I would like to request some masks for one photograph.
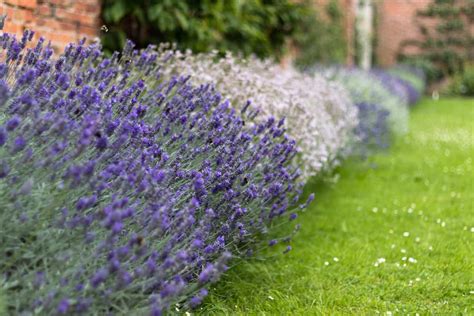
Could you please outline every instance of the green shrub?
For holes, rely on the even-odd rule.
[[[284,49],[287,37],[294,35],[297,29],[296,25],[303,20],[310,10],[310,6],[306,3],[299,3],[288,0],[137,0],[104,0],[102,8],[103,18],[108,31],[103,34],[103,45],[109,50],[119,50],[123,45],[127,37],[132,40],[140,47],[144,47],[150,43],[167,42],[176,42],[179,48],[189,48],[196,52],[200,52],[212,50],[241,52],[245,55],[255,54],[261,57],[266,56],[279,56],[284,53]]]
[[[453,77],[452,81],[447,90],[447,94],[453,95],[470,96],[470,97],[474,96],[474,64],[464,67],[464,72],[457,75]]]
[[[464,71],[464,73],[462,83],[465,89],[463,94],[469,96],[474,96],[474,67],[471,67]]]
[[[404,65],[405,64],[422,70],[426,76],[427,83],[428,82],[433,82],[437,81],[442,78],[442,72],[438,69],[436,65],[428,59],[427,59],[420,57],[406,57],[404,58],[400,58]]]

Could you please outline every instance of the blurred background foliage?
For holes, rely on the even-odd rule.
[[[302,67],[310,66],[316,63],[331,64],[343,64],[347,53],[346,40],[344,36],[343,19],[343,12],[338,0],[330,0],[326,6],[317,11],[308,9],[309,13],[305,15],[298,25],[294,40],[299,52],[295,62],[297,66]]]
[[[301,68],[318,64],[344,64],[348,53],[348,47],[344,29],[345,13],[340,0],[328,0],[327,4],[316,6],[314,1],[308,0],[102,0],[102,16],[107,32],[102,32],[102,43],[107,51],[121,50],[127,37],[140,47],[164,42],[175,43],[180,50],[190,49],[196,52],[215,50],[220,52],[231,51],[245,56],[254,54],[260,57],[272,57],[278,60],[283,57],[293,56],[295,64]],[[449,82],[444,89],[450,94],[472,95],[472,87],[474,51],[474,36],[470,33],[471,25],[474,21],[474,0],[434,0],[424,9],[418,11],[416,18],[420,27],[422,39],[408,40],[402,43],[401,52],[405,46],[418,46],[418,54],[407,55],[399,54],[399,61],[423,69],[430,83]],[[427,27],[432,21],[436,21],[436,27]],[[377,46],[377,39],[374,35],[373,46]],[[377,14],[374,18],[374,28],[377,23]],[[377,7],[377,1],[372,2]]]
[[[177,43],[179,49],[191,49],[196,52],[208,51],[214,48],[222,52],[227,50],[241,53],[245,55],[254,54],[261,57],[273,56],[280,57],[285,51],[287,38],[294,36],[298,29],[298,24],[312,14],[311,9],[305,2],[298,2],[286,0],[103,0],[103,19],[109,31],[103,35],[103,43],[108,50],[120,50],[126,38],[133,40],[139,47],[143,47],[150,43],[169,42]]]
[[[466,65],[465,66],[462,73],[458,73],[454,75],[451,79],[450,83],[447,88],[444,92],[450,95],[458,95],[470,97],[474,97],[474,62],[471,62]]]
[[[260,57],[273,57],[278,59],[287,53],[288,48],[296,48],[298,55],[296,62],[301,66],[317,63],[340,63],[344,61],[346,47],[344,39],[342,13],[337,0],[332,0],[318,12],[310,0],[293,1],[289,0],[103,0],[102,17],[108,31],[103,33],[102,42],[108,51],[119,50],[123,47],[126,38],[133,40],[140,48],[152,43],[168,42],[175,43],[179,49],[190,49],[196,52],[209,51],[215,49],[221,52],[231,51],[247,55],[254,54]]]
[[[474,59],[474,36],[471,32],[471,24],[474,23],[474,0],[434,0],[425,9],[417,11],[417,19],[420,26],[420,31],[423,36],[423,40],[407,40],[402,44],[402,48],[408,46],[415,46],[419,48],[420,54],[408,55],[400,54],[399,58],[401,61],[415,65],[424,69],[430,82],[434,82],[449,76],[462,77],[471,70],[467,68],[468,63]],[[426,26],[434,21],[436,25],[434,28]]]

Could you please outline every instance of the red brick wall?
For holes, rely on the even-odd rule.
[[[421,40],[422,38],[416,18],[416,12],[421,9],[426,8],[433,0],[379,0],[377,16],[378,21],[377,30],[377,41],[376,54],[378,63],[383,66],[387,66],[395,64],[398,53],[416,53],[416,47],[412,46],[405,47],[403,51],[401,45],[404,40]]]
[[[3,31],[11,33],[22,34],[25,29],[29,29],[34,30],[37,37],[42,36],[51,41],[54,49],[60,49],[70,42],[75,42],[85,37],[92,39],[99,34],[100,28],[100,0],[0,0],[0,14],[7,14],[7,19],[4,26]]]

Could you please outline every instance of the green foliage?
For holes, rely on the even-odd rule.
[[[439,33],[445,33],[458,31],[462,31],[464,28],[464,22],[461,20],[454,20],[450,21],[447,21],[444,23],[437,26],[436,28]]]
[[[122,47],[126,38],[133,40],[139,47],[143,47],[150,43],[169,42],[176,42],[179,48],[185,49],[189,48],[196,52],[201,52],[216,49],[222,52],[226,50],[240,52],[246,55],[253,53],[261,57],[274,55],[279,57],[284,51],[286,38],[294,34],[296,30],[296,25],[308,15],[309,9],[307,5],[288,0],[103,0],[103,19],[109,31],[103,34],[103,42],[105,47],[110,50],[117,50]]]
[[[417,12],[419,16],[425,16],[429,17],[436,16],[445,17],[452,16],[456,16],[460,13],[460,8],[456,7],[452,7],[454,6],[447,4],[449,5],[438,4],[440,5],[434,6],[430,6],[425,10],[419,11]]]
[[[6,315],[6,302],[5,296],[2,289],[0,289],[0,316],[2,316]]]
[[[461,94],[468,96],[474,97],[474,66],[472,65],[468,68],[466,68],[462,76],[462,85],[465,89],[461,89]]]
[[[296,33],[295,42],[299,49],[299,55],[295,62],[298,66],[303,67],[319,63],[327,64],[336,63],[342,63],[346,55],[346,41],[344,37],[343,22],[343,14],[341,9],[337,0],[331,0],[324,9],[323,16],[317,12],[305,15],[305,19],[301,21],[299,31]]]
[[[400,54],[402,60],[424,59],[430,62],[436,69],[436,71],[427,72],[429,82],[450,75],[463,72],[463,67],[466,62],[471,56],[473,48],[473,38],[470,32],[470,24],[473,23],[474,14],[474,1],[470,0],[435,0],[424,9],[417,12],[418,19],[420,23],[420,31],[424,38],[423,40],[407,40],[402,45],[402,49],[407,46],[415,46],[421,49],[420,54],[408,56]],[[426,18],[431,21],[436,21],[436,26],[432,28],[427,27],[424,22]]]
[[[474,64],[465,67],[464,72],[453,77],[452,81],[447,90],[447,93],[451,95],[456,95],[474,97]]]
[[[410,57],[405,57],[400,60],[405,64],[417,68],[422,69],[426,77],[427,82],[433,82],[438,80],[442,78],[442,72],[437,68],[435,64],[428,59],[422,58],[424,57],[414,56],[415,57],[409,56]]]

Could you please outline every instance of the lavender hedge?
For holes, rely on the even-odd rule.
[[[219,90],[231,103],[234,108],[239,109],[243,106],[241,100],[247,100],[262,114],[260,119],[265,119],[272,116],[285,117],[284,126],[287,130],[289,135],[296,140],[299,153],[296,160],[302,168],[302,179],[308,179],[334,167],[344,157],[347,148],[353,140],[353,130],[357,124],[357,110],[354,106],[346,89],[340,84],[336,82],[330,82],[320,75],[310,75],[302,73],[290,66],[283,67],[270,60],[261,60],[254,57],[243,59],[228,53],[224,58],[219,58],[217,52],[193,54],[189,51],[183,52],[172,49],[165,44],[157,48],[163,61],[162,70],[168,76],[178,73],[190,74],[194,83],[202,84],[213,82]]]
[[[365,156],[369,154],[375,149],[385,148],[389,146],[390,140],[393,134],[402,134],[406,132],[408,128],[408,96],[404,88],[395,77],[389,75],[381,71],[377,72],[370,72],[355,68],[335,67],[316,67],[308,71],[322,74],[330,80],[340,83],[347,89],[354,104],[358,109],[358,124],[354,131],[357,141],[352,146],[351,151],[355,154]]]
[[[387,119],[390,114],[389,112],[378,105],[364,102],[360,102],[355,104],[358,109],[359,117],[359,123],[354,132],[357,137],[358,141],[352,149],[352,153],[357,155],[366,156],[371,153],[371,149],[384,149],[389,147],[390,143],[390,133],[387,121]]]
[[[330,79],[341,83],[349,92],[353,102],[356,104],[361,103],[366,103],[375,104],[381,108],[389,112],[388,121],[388,128],[392,133],[401,134],[405,133],[408,129],[408,104],[398,96],[394,94],[372,73],[356,68],[332,67],[321,70],[329,80]]]
[[[354,104],[358,109],[358,124],[354,131],[357,141],[352,147],[351,152],[365,156],[371,153],[373,149],[385,148],[389,146],[392,135],[405,133],[408,128],[408,106],[413,105],[418,101],[424,91],[425,83],[423,72],[418,69],[399,66],[386,70],[376,68],[368,71],[353,67],[349,68],[335,66],[333,67],[314,67],[308,72],[324,74],[327,78],[343,85],[348,91]]]
[[[220,59],[215,53],[194,55],[162,47],[137,51],[129,41],[122,52],[106,57],[99,45],[71,44],[57,58],[43,38],[34,43],[28,30],[20,41],[8,34],[0,36],[0,254],[0,290],[6,295],[8,312],[15,314],[91,314],[124,313],[161,315],[171,308],[186,311],[200,304],[206,295],[209,284],[215,282],[233,260],[244,259],[263,248],[277,246],[285,253],[291,250],[289,242],[300,225],[291,226],[287,235],[274,239],[269,232],[272,227],[295,219],[313,197],[298,206],[304,180],[334,166],[340,157],[350,152],[367,154],[367,147],[387,148],[392,133],[404,133],[407,128],[408,105],[419,98],[421,85],[413,85],[406,71],[399,67],[390,74],[382,70],[366,71],[337,67],[313,70],[311,75],[254,58],[243,60],[230,54]]]
[[[374,69],[370,71],[391,93],[399,98],[402,103],[410,105],[414,105],[418,101],[421,96],[421,92],[416,89],[412,84],[405,80],[399,77],[392,73],[382,69]]]
[[[129,42],[122,52],[106,58],[98,45],[70,44],[58,58],[52,58],[52,48],[41,38],[33,48],[26,48],[34,33],[26,31],[21,41],[5,33],[0,40],[0,286],[7,298],[8,311],[13,314],[88,314],[127,313],[160,315],[176,304],[185,310],[198,305],[207,294],[207,285],[217,280],[232,258],[243,258],[263,247],[289,242],[292,232],[282,238],[268,240],[268,231],[276,223],[294,219],[312,198],[302,205],[297,206],[302,184],[297,182],[299,172],[291,161],[296,154],[296,142],[286,134],[283,121],[270,117],[262,122],[255,118],[256,112],[246,105],[236,112],[210,84],[193,86],[186,75],[167,79],[160,70],[161,64],[153,50],[136,51]],[[287,243],[282,250],[288,252],[291,248]]]
[[[400,79],[404,84],[412,89],[411,94],[411,105],[415,104],[422,96],[426,88],[426,76],[422,69],[407,65],[400,64],[402,65],[397,65],[387,70],[388,73],[393,76]]]

